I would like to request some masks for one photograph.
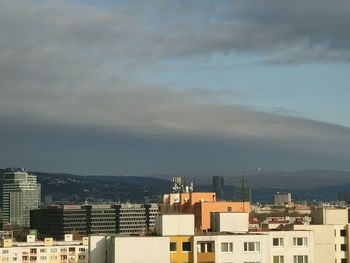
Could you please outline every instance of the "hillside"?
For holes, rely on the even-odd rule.
[[[160,200],[162,194],[171,191],[171,181],[165,179],[152,177],[130,176],[120,176],[92,175],[86,176],[70,174],[32,172],[38,176],[38,180],[42,185],[42,190],[43,196],[52,194],[53,200],[58,200],[69,203],[81,203],[87,200],[94,202],[98,202],[103,200],[118,201],[143,202],[145,198],[153,200]],[[304,170],[293,172],[277,172],[269,174],[254,174],[245,176],[246,184],[253,189],[253,201],[271,202],[276,191],[289,191],[293,193],[293,198],[299,200],[310,200],[314,197],[319,200],[336,200],[338,192],[345,192],[350,191],[350,172],[327,170]],[[230,177],[225,177],[225,193],[229,199],[233,199],[233,185],[240,185],[241,176],[234,176]],[[203,176],[200,181],[201,184],[196,186],[196,191],[211,191],[211,177],[207,176]],[[0,186],[2,186],[2,175],[0,178]],[[0,175],[5,171],[0,168]]]

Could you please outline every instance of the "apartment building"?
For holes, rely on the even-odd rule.
[[[312,220],[312,224],[308,225],[302,225],[294,224],[292,229],[299,230],[308,230],[313,231],[314,237],[314,246],[315,262],[320,263],[328,263],[332,262],[339,263],[349,263],[350,242],[349,231],[350,224],[348,222],[348,209],[346,208],[320,207],[312,208],[311,214]]]
[[[102,263],[104,259],[112,263],[118,262],[126,263],[141,262],[146,263],[150,262],[155,263],[182,263],[186,262],[201,263],[272,263],[319,263],[314,260],[313,239],[313,232],[305,230],[293,231],[243,232],[211,232],[199,234],[194,234],[193,229],[195,219],[193,215],[165,215],[160,217],[156,224],[157,236],[141,236],[127,237],[118,235],[110,236],[91,236],[89,240],[89,256],[93,263],[93,258],[99,258]],[[155,251],[159,252],[155,255]]]
[[[0,262],[13,263],[78,263],[88,263],[88,238],[86,237],[79,241],[72,241],[72,235],[66,235],[65,241],[54,241],[53,238],[45,238],[44,241],[36,241],[34,236],[29,235],[27,238],[27,242],[14,242],[10,239],[3,239],[0,243]]]

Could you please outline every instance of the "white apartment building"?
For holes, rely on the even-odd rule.
[[[88,263],[88,239],[87,237],[80,241],[72,241],[72,235],[66,235],[66,241],[55,241],[51,238],[47,238],[43,241],[36,241],[34,236],[27,236],[27,242],[14,242],[10,239],[1,240],[0,255],[0,262],[13,263]]]
[[[89,236],[89,255],[90,263],[100,262],[119,263],[191,263],[285,263],[320,263],[314,260],[314,248],[313,231],[304,230],[290,231],[248,232],[213,232],[198,234],[193,234],[193,230],[182,225],[178,225],[178,221],[193,226],[193,219],[188,215],[168,215],[160,219],[161,223],[157,227],[161,236],[123,236],[119,235],[109,236]],[[225,228],[228,223],[225,219]],[[179,230],[174,232],[174,228]]]
[[[315,262],[320,263],[348,263],[350,249],[349,251],[350,238],[349,235],[348,210],[347,208],[319,207],[317,208],[313,208],[311,213],[312,219],[312,225],[295,225],[292,227],[296,230],[309,230],[314,232],[314,254]]]

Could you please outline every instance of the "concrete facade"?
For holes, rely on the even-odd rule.
[[[317,208],[312,208],[311,212],[312,222],[314,224],[321,224],[326,225],[326,224],[330,225],[335,224],[347,224],[348,222],[348,208],[343,208],[323,207],[315,207]]]
[[[88,240],[86,237],[81,241],[55,241],[51,238],[47,238],[43,241],[33,241],[31,237],[27,240],[32,242],[12,242],[12,240],[3,240],[0,249],[0,262],[13,263],[76,263],[88,263]]]
[[[98,263],[102,262],[115,263],[166,263],[170,263],[170,237],[148,236],[150,237],[142,236],[89,236],[89,263]]]
[[[179,215],[164,215],[157,217],[156,222],[156,232],[158,235],[167,236],[190,236],[194,235],[194,215],[188,214],[181,214]]]
[[[249,226],[249,214],[247,213],[238,213],[227,212],[223,213],[212,213],[211,216],[211,230],[214,232],[248,232]]]
[[[341,263],[344,262],[348,262],[349,254],[348,256],[349,246],[349,239],[348,235],[349,225],[294,225],[294,230],[299,230],[303,229],[306,230],[313,231],[314,237],[314,250],[315,262],[320,263],[337,262]]]

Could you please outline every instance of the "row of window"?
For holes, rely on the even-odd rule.
[[[308,238],[306,237],[294,237],[293,240],[293,245],[296,246],[308,246]],[[279,238],[273,238],[272,241],[272,245],[275,247],[283,247],[284,245],[284,240],[285,239],[277,237]]]
[[[33,248],[29,250],[31,254],[35,254],[37,253],[37,249],[36,248]],[[2,254],[9,254],[10,251],[8,249],[4,249],[3,251],[2,249]],[[75,252],[76,250],[77,249],[73,247],[69,247],[68,250],[70,252]],[[38,252],[42,253],[46,253],[47,251],[46,249],[42,248],[38,250],[40,251]],[[60,252],[67,252],[67,248],[65,247],[59,249]],[[58,249],[56,248],[51,248],[50,251],[52,253],[54,253],[58,251]],[[82,252],[86,251],[86,248],[78,248],[79,251]]]
[[[214,252],[214,242],[198,242],[198,252],[201,253]],[[244,244],[243,248],[245,252],[260,252],[260,242],[244,242]],[[293,239],[293,245],[296,246],[308,246],[308,241],[307,237],[296,237],[294,238]],[[232,252],[233,250],[233,243],[231,242],[222,242],[221,245],[221,252]],[[273,238],[273,246],[279,247],[283,247],[284,243],[283,238]],[[191,242],[182,242],[182,251],[191,251]],[[173,251],[177,251],[176,242],[170,242],[170,251],[175,252]]]
[[[32,256],[28,257],[29,256],[23,256],[22,259],[23,261],[27,261],[29,259],[31,261],[36,261],[37,259],[37,257],[36,256]],[[66,255],[61,255],[60,257],[56,256],[50,256],[50,259],[53,260],[57,260],[59,257],[62,260],[68,259]],[[9,261],[10,258],[6,257],[3,257],[2,260],[2,262],[6,262]],[[40,260],[47,260],[47,256],[40,256]],[[85,255],[79,255],[79,259],[85,259]],[[18,257],[14,257],[13,256],[12,261],[18,261]]]
[[[293,258],[293,263],[308,263],[308,256],[306,255],[294,255]],[[273,256],[273,263],[282,263],[286,262],[283,260],[285,259],[284,256],[276,255],[278,256]]]

